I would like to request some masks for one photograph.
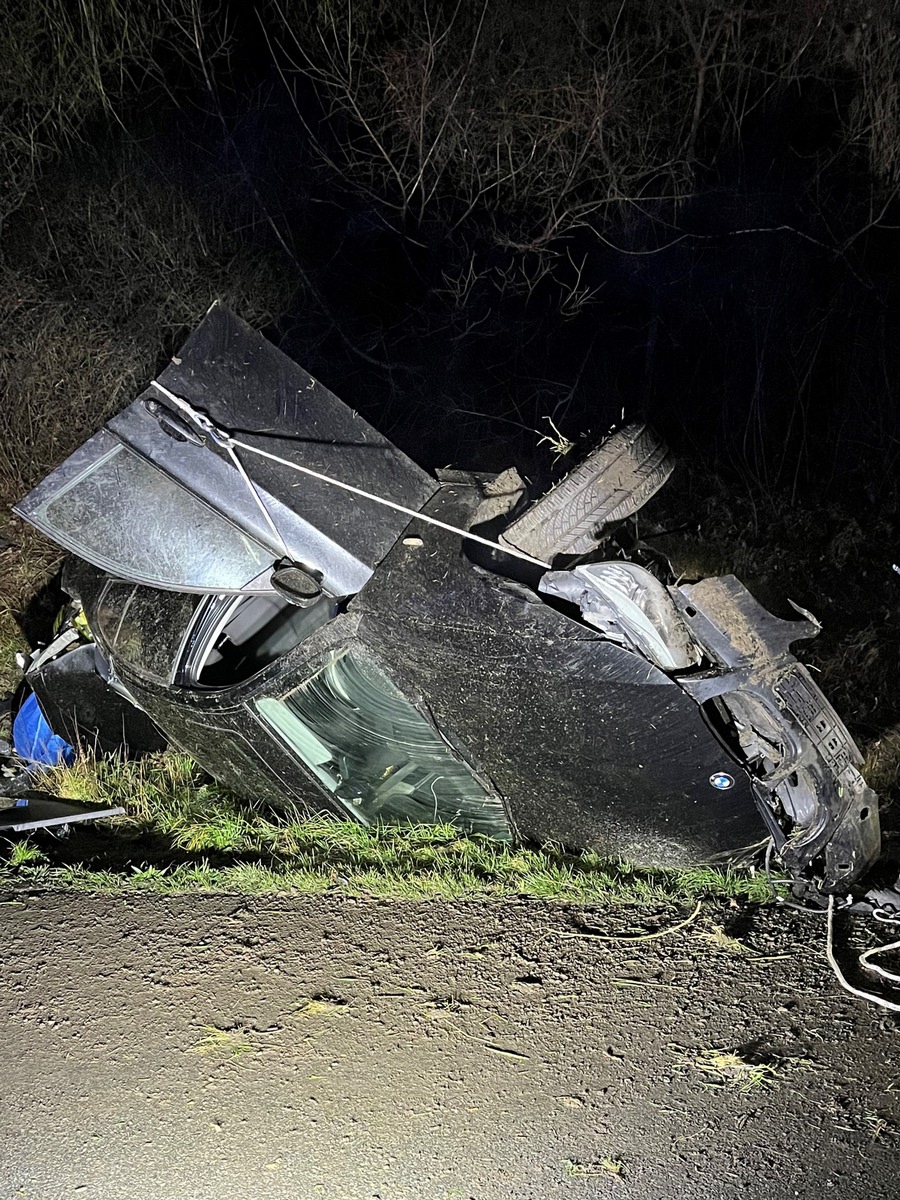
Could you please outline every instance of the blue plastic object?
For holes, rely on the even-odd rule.
[[[32,763],[50,766],[56,766],[61,764],[70,765],[74,762],[75,754],[74,749],[61,737],[53,732],[41,709],[36,696],[32,692],[21,705],[13,723],[13,743],[16,754]]]

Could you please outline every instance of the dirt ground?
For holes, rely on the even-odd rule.
[[[576,935],[583,924],[618,937],[654,930],[679,916],[622,910],[607,916],[531,902],[373,902],[340,898],[137,897],[43,894],[0,905],[4,958],[0,1057],[0,1198],[109,1200],[538,1200],[629,1195],[639,1200],[818,1197],[831,1193],[845,1200],[897,1200],[900,1075],[895,1018],[841,993],[823,959],[824,919],[784,910],[735,910],[709,905],[682,931],[639,943]],[[770,1067],[770,1086],[723,1087],[696,1066],[705,1053],[723,1048]],[[887,940],[869,923],[838,923],[839,952],[850,961],[850,940]]]

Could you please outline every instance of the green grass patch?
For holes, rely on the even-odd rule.
[[[9,867],[24,867],[45,861],[45,854],[28,838],[24,838],[11,843],[7,860]]]
[[[224,891],[252,894],[333,892],[395,899],[517,897],[595,905],[622,903],[645,905],[710,898],[765,902],[775,897],[766,877],[748,872],[703,868],[684,871],[651,870],[608,861],[594,852],[571,853],[554,845],[528,850],[480,836],[464,836],[451,825],[365,827],[354,822],[283,814],[243,801],[208,780],[187,756],[169,752],[135,761],[81,757],[73,766],[48,770],[39,784],[53,793],[90,803],[124,806],[126,815],[73,831],[69,839],[42,838],[40,851],[28,841],[15,841],[0,868],[0,881],[7,886],[75,889],[88,891],[176,893]]]

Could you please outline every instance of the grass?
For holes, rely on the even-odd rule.
[[[727,1089],[743,1093],[771,1088],[788,1067],[796,1065],[803,1060],[770,1056],[766,1058],[723,1048],[704,1048],[692,1054],[681,1052],[678,1056],[679,1065],[686,1070],[699,1073],[707,1087]]]
[[[237,1058],[253,1052],[255,1048],[248,1039],[245,1031],[241,1029],[221,1029],[212,1025],[205,1025],[203,1029],[203,1036],[190,1048],[192,1053],[203,1055],[214,1055],[225,1058]]]
[[[26,866],[45,861],[45,856],[41,850],[26,838],[11,843],[8,861],[9,866],[14,868]]]
[[[68,146],[85,137],[85,125],[100,112],[112,113],[127,101],[132,85],[156,72],[155,54],[159,41],[173,39],[179,18],[188,15],[189,6],[178,0],[151,0],[136,7],[116,0],[80,0],[76,6],[64,0],[31,0],[6,8],[0,32],[0,51],[4,65],[4,86],[0,106],[0,222],[19,206],[34,184],[40,168]]]
[[[252,894],[336,892],[394,899],[455,898],[470,896],[520,897],[596,905],[686,903],[709,898],[767,902],[775,895],[764,875],[704,868],[660,871],[608,861],[594,852],[572,853],[553,845],[537,849],[516,847],[481,836],[464,836],[451,825],[365,827],[350,821],[280,815],[241,800],[206,779],[188,756],[170,752],[138,760],[96,759],[82,753],[73,766],[48,769],[39,784],[55,794],[90,803],[124,806],[126,815],[102,822],[102,829],[76,830],[66,841],[46,840],[47,859],[40,861],[18,841],[0,867],[0,881],[15,886],[101,891],[191,892],[232,891]]]
[[[746,945],[726,932],[723,926],[714,923],[709,930],[700,932],[699,936],[713,948],[727,953],[739,956],[749,955],[750,951]]]
[[[863,1117],[866,1128],[871,1141],[896,1141],[898,1134],[898,1127],[894,1122],[880,1114],[876,1109],[865,1110]]]
[[[838,1094],[816,1103],[816,1107],[824,1114],[832,1128],[843,1133],[855,1134],[870,1142],[886,1142],[895,1143],[900,1137],[900,1127],[890,1118],[875,1108],[867,1107],[866,1099],[842,1094]],[[887,1090],[892,1091],[890,1085]]]
[[[862,772],[868,783],[883,797],[894,797],[900,795],[900,724],[896,724],[867,745]]]

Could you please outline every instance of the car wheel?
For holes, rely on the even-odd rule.
[[[635,423],[619,430],[604,441],[578,466],[571,471],[549,492],[534,503],[502,533],[501,540],[548,563],[557,555],[578,555],[588,553],[598,545],[604,527],[632,515],[663,485],[672,473],[674,462],[669,449],[647,425]]]

